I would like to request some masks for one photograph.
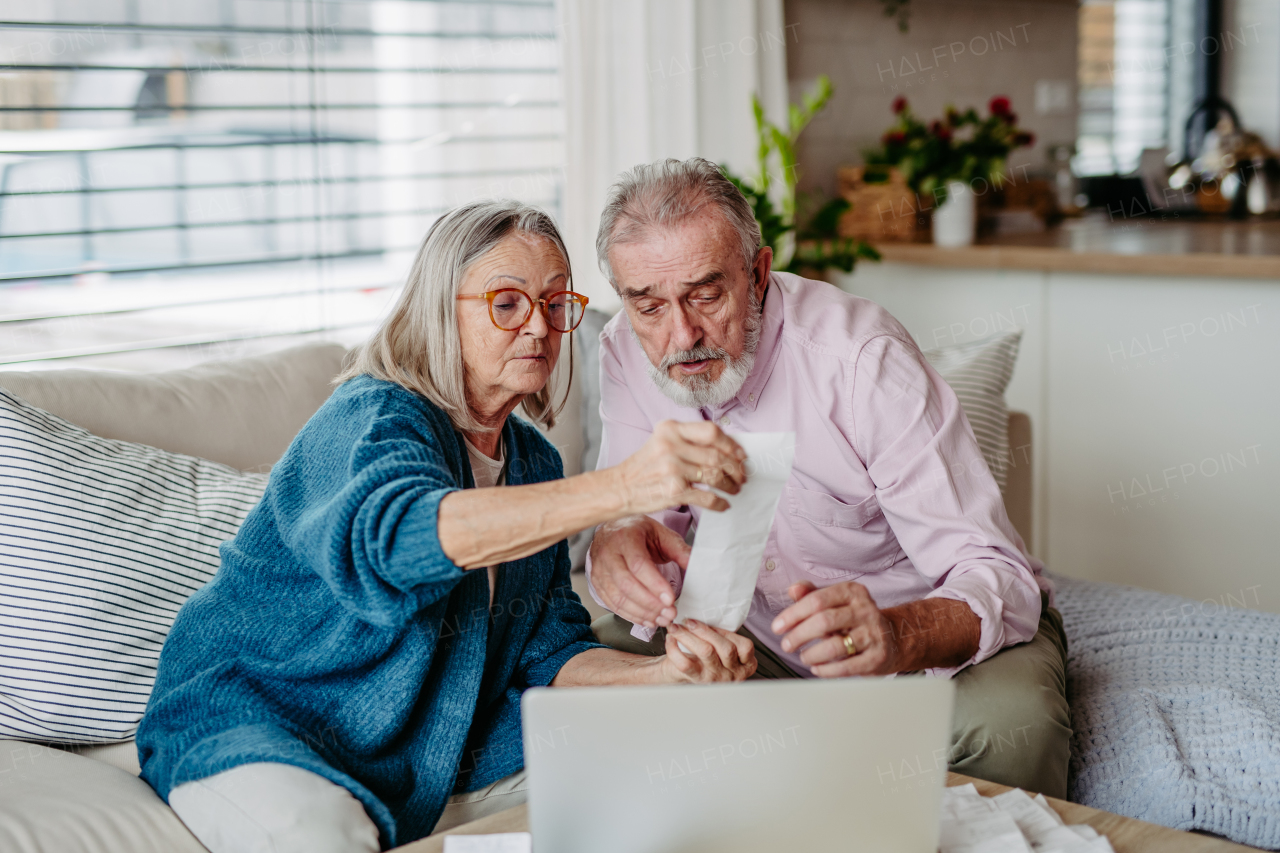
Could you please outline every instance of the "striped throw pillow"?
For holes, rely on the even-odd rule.
[[[1008,408],[1003,395],[1011,379],[1023,331],[1017,330],[962,344],[924,351],[924,356],[954,390],[975,434],[979,446],[1002,493],[1006,487],[1009,461],[1008,436]]]
[[[127,740],[133,736],[149,699],[161,648],[177,611],[190,594],[212,578],[219,564],[218,545],[233,536],[266,487],[267,475],[246,474],[219,464],[142,445],[102,438],[30,405],[0,387],[0,737],[70,744]]]

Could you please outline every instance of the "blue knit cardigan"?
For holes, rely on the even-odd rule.
[[[501,566],[491,611],[486,571],[462,571],[443,554],[437,533],[437,509],[444,495],[474,485],[465,446],[444,412],[398,385],[363,376],[344,383],[303,428],[274,469],[260,504],[249,515],[237,535],[221,547],[221,565],[214,579],[183,604],[164,645],[152,696],[136,737],[143,778],[166,800],[173,787],[251,762],[280,762],[312,771],[351,791],[378,825],[384,850],[429,835],[452,793],[476,790],[523,768],[519,700],[524,688],[548,685],[569,658],[594,647],[587,612],[571,588],[566,542]],[[512,416],[503,428],[509,485],[542,482],[563,476],[559,454],[535,429]]]

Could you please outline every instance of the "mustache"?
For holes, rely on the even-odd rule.
[[[678,351],[666,356],[659,366],[660,370],[665,371],[678,364],[708,360],[717,360],[730,361],[730,356],[724,348],[701,345],[689,350]]]

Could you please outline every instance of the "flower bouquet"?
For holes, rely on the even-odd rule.
[[[874,181],[876,172],[887,177],[888,167],[899,167],[911,189],[922,196],[931,196],[936,206],[945,203],[949,184],[958,182],[970,185],[976,194],[1004,184],[1007,157],[1012,150],[1035,143],[1033,134],[1017,128],[1017,118],[1007,97],[993,97],[988,106],[990,115],[983,119],[973,107],[961,112],[952,107],[947,108],[944,118],[925,123],[913,114],[905,97],[899,96],[893,101],[892,108],[898,119],[884,134],[881,147],[864,152],[867,181]]]

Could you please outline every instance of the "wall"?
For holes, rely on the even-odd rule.
[[[1229,0],[1224,5],[1223,29],[1231,34],[1231,39],[1223,38],[1221,60],[1223,94],[1236,108],[1245,129],[1258,133],[1270,148],[1280,147],[1280,4],[1272,0]]]
[[[941,116],[946,105],[979,107],[983,112],[992,95],[1008,95],[1024,127],[1036,135],[1036,147],[1015,152],[1010,165],[1043,165],[1045,145],[1074,141],[1076,136],[1077,0],[911,0],[909,32],[900,34],[896,21],[883,16],[880,0],[786,0],[786,24],[793,25],[796,42],[788,45],[788,73],[793,101],[822,73],[830,75],[836,91],[831,103],[801,136],[801,190],[834,194],[836,167],[861,162],[861,150],[876,144],[893,119],[889,105],[899,93],[908,97],[917,116],[928,119]],[[1039,111],[1036,102],[1037,85],[1043,92]]]

